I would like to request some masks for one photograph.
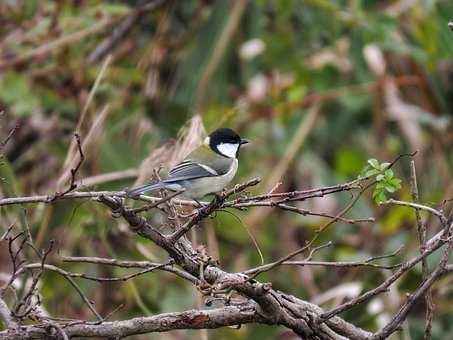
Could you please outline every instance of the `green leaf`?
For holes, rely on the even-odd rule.
[[[375,190],[374,190],[372,195],[374,199],[381,191],[382,193],[383,189],[381,188],[375,188]]]
[[[365,177],[369,177],[373,176],[377,174],[379,174],[379,170],[373,169],[368,170],[365,174]]]
[[[383,174],[380,174],[376,176],[376,181],[381,181],[385,178]]]
[[[384,188],[389,192],[392,193],[396,191],[396,188],[392,185],[388,185]]]
[[[393,170],[389,169],[388,169],[386,170],[385,170],[384,174],[386,178],[390,179],[393,178],[394,175]]]
[[[373,158],[374,159],[370,159],[368,160],[368,164],[369,164],[375,169],[380,170],[380,166],[378,160]]]
[[[387,162],[385,162],[381,164],[380,167],[380,168],[382,171],[388,168],[389,167],[391,163]]]
[[[394,178],[392,179],[388,182],[392,183],[392,184],[396,189],[400,189],[401,187],[401,182],[402,182],[401,180],[397,178]]]
[[[381,190],[385,189],[385,183],[381,181],[382,182],[378,182],[376,185],[376,189],[379,190],[379,189]]]
[[[378,191],[374,197],[376,203],[380,204],[386,201],[387,199],[386,195],[385,195],[384,191]]]

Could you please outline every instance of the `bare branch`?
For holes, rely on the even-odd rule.
[[[153,267],[154,269],[158,269],[163,271],[167,271],[187,280],[196,285],[199,285],[199,280],[195,277],[185,271],[180,269],[176,267],[171,264],[162,264],[154,263],[146,261],[128,261],[112,259],[95,257],[63,257],[63,262],[75,262],[99,264],[119,267],[122,268],[143,268],[145,269]]]
[[[19,124],[16,124],[10,131],[7,136],[4,140],[0,142],[0,155],[6,145],[17,130],[20,126]]]
[[[139,213],[145,211],[150,210],[157,207],[161,204],[169,201],[173,198],[183,193],[184,191],[185,190],[181,190],[172,193],[169,195],[164,197],[160,200],[156,202],[149,204],[139,208],[133,209],[132,208],[132,212],[137,213]]]
[[[57,197],[56,200],[69,199],[81,199],[94,198],[96,199],[103,195],[105,196],[127,198],[128,197],[125,191],[74,191],[68,193],[63,196]],[[47,203],[53,203],[54,195],[39,195],[35,196],[30,196],[16,197],[4,198],[0,199],[0,206],[19,204]],[[155,197],[140,195],[137,199],[147,202],[151,202],[153,203],[158,202],[163,198],[159,197]],[[199,205],[195,201],[185,200],[180,200],[176,199],[175,201],[178,205],[191,206],[195,207]],[[200,202],[203,204],[208,204],[204,202]]]
[[[85,158],[82,148],[81,143],[80,137],[78,133],[75,133],[74,136],[76,140],[77,149],[79,154],[79,159],[75,167],[70,170],[71,175],[70,184],[68,188],[69,189],[67,189],[61,193],[56,193],[53,199],[54,200],[58,199],[57,198],[65,196],[68,193],[72,191],[77,188],[76,179],[76,175],[80,168]]]
[[[79,278],[100,282],[105,282],[126,281],[136,277],[153,271],[157,269],[161,269],[166,266],[170,266],[171,260],[169,263],[163,264],[158,264],[154,266],[150,266],[141,271],[121,277],[99,277],[88,275],[84,273],[78,273],[66,271],[56,266],[52,265],[46,265],[42,268],[36,263],[24,265],[23,269],[44,269],[53,271],[58,273],[66,277]]]
[[[228,306],[221,308],[205,310],[189,310],[184,312],[168,313],[147,317],[140,317],[123,321],[103,322],[99,324],[89,323],[69,323],[61,327],[69,338],[78,337],[85,337],[121,338],[133,335],[155,332],[163,332],[178,329],[208,329],[252,323],[269,323],[266,319],[261,316],[257,309],[255,304],[246,304],[242,306]],[[45,328],[37,326],[27,326],[21,335],[21,339],[32,339],[38,336],[43,337],[48,334]],[[18,339],[9,335],[8,332],[4,331],[0,333],[0,339],[4,340],[8,339]]]
[[[431,337],[431,332],[433,316],[433,311],[434,307],[431,293],[430,289],[428,289],[425,296],[426,310],[426,318],[424,338],[425,340],[429,340]],[[423,253],[426,247],[426,225],[422,222],[420,214],[420,209],[416,208],[415,211],[417,225],[417,229],[419,240],[420,253]],[[419,197],[415,165],[415,161],[413,159],[410,164],[411,168],[411,190],[412,202],[419,204]],[[426,279],[429,274],[428,264],[426,257],[422,261],[422,270],[423,278]]]
[[[316,261],[312,261],[309,257],[307,259],[300,261],[285,261],[281,263],[281,265],[300,266],[313,266],[336,267],[344,267],[348,268],[353,267],[370,267],[380,269],[386,269],[388,270],[397,268],[401,266],[401,264],[391,265],[381,265],[373,263],[375,261],[379,259],[388,258],[393,257],[400,253],[402,246],[394,252],[390,254],[371,257],[363,261],[345,262],[338,261],[336,262]],[[253,274],[259,271],[262,272],[270,270],[272,263],[246,270],[241,273],[248,275]]]
[[[390,199],[382,203],[383,204],[397,205],[410,207],[417,210],[423,210],[428,212],[436,216],[440,219],[441,223],[444,227],[447,226],[447,220],[445,216],[439,211],[435,209],[425,205],[409,202],[392,199]]]

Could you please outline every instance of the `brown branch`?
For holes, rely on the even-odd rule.
[[[371,257],[363,261],[344,262],[338,261],[334,262],[320,261],[313,261],[309,258],[301,261],[285,261],[281,263],[281,265],[302,266],[314,266],[337,267],[344,267],[348,268],[353,267],[369,267],[388,270],[397,268],[401,266],[401,264],[391,265],[381,265],[373,263],[375,261],[380,259],[393,257],[400,253],[400,252],[403,247],[401,247],[392,253],[387,255],[382,255]],[[242,272],[243,274],[248,275],[253,274],[261,270],[265,271],[269,271],[271,269],[272,263],[249,269]]]
[[[145,211],[147,211],[157,207],[161,204],[169,201],[173,198],[183,193],[184,191],[185,190],[182,190],[171,193],[170,195],[164,197],[160,200],[156,202],[149,204],[139,208],[132,209],[131,212],[135,213],[139,213]]]
[[[187,280],[196,285],[199,285],[199,280],[195,277],[185,271],[180,269],[176,267],[171,264],[162,264],[154,263],[146,261],[127,261],[114,259],[94,257],[62,257],[63,262],[71,262],[86,263],[99,264],[119,267],[122,268],[141,268],[146,269],[152,267],[164,271],[172,273],[178,276]]]
[[[392,199],[390,199],[382,203],[383,204],[395,205],[406,206],[412,208],[416,210],[424,210],[438,217],[441,222],[442,226],[447,226],[448,222],[447,223],[447,218],[439,211],[435,209],[425,205],[409,202]]]
[[[266,201],[262,202],[256,202],[238,203],[230,206],[241,210],[248,207],[275,207],[284,210],[292,212],[305,216],[314,216],[323,217],[327,218],[334,219],[350,224],[363,223],[363,222],[370,223],[375,222],[375,218],[350,219],[339,216],[332,215],[324,212],[313,212],[313,211],[296,207],[274,201]]]
[[[57,192],[52,200],[55,200],[66,195],[67,194],[77,188],[76,179],[76,175],[80,168],[85,158],[82,148],[81,144],[80,135],[77,133],[74,134],[79,155],[79,159],[75,167],[70,170],[71,175],[70,184],[69,186],[64,192],[60,193]]]
[[[7,136],[4,140],[0,142],[0,155],[3,150],[3,149],[6,145],[17,130],[20,126],[19,124],[16,124],[10,131]]]
[[[102,196],[116,197],[123,198],[128,198],[128,197],[125,191],[75,191],[67,193],[63,196],[59,196],[54,200],[55,195],[46,195],[28,196],[14,197],[4,198],[0,199],[0,206],[19,204],[48,203],[52,203],[56,200],[67,199],[83,199],[92,198],[96,199]],[[133,198],[138,200],[155,203],[160,201],[163,198],[159,197],[154,197],[141,195],[137,198]],[[179,205],[190,206],[194,207],[199,206],[195,201],[185,200],[180,200],[176,199],[175,203]],[[200,202],[203,204],[208,204],[204,202]]]
[[[241,203],[255,201],[261,201],[274,198],[279,198],[283,201],[279,201],[279,203],[283,203],[289,201],[295,200],[302,201],[308,198],[317,197],[322,197],[322,196],[342,191],[348,191],[354,189],[361,189],[359,184],[364,181],[368,180],[370,178],[365,178],[361,179],[356,179],[352,181],[346,183],[323,187],[304,190],[285,192],[273,193],[272,190],[266,194],[262,194],[254,196],[246,197],[241,197],[235,200],[226,202],[224,207],[231,206]]]
[[[63,325],[61,327],[69,338],[78,337],[92,337],[113,338],[117,339],[133,335],[156,332],[162,332],[180,329],[213,329],[228,326],[232,326],[250,323],[261,323],[268,324],[269,322],[260,315],[255,304],[250,303],[246,303],[241,306],[228,306],[221,308],[205,310],[190,310],[182,312],[168,313],[147,317],[139,317],[123,321],[103,322],[99,324],[87,323],[89,322]],[[27,326],[17,332],[9,331],[0,332],[0,340],[6,340],[21,339],[26,340],[38,337],[43,338],[48,335],[47,328],[37,326]]]
[[[53,271],[62,275],[66,277],[77,278],[81,278],[94,281],[101,282],[105,282],[126,281],[136,277],[153,271],[157,269],[161,269],[171,264],[170,260],[169,263],[161,264],[156,264],[153,266],[149,266],[143,270],[138,272],[121,277],[99,277],[88,275],[84,273],[77,273],[64,270],[56,266],[47,264],[43,266],[37,263],[28,264],[23,267],[23,269],[33,269],[48,270]]]

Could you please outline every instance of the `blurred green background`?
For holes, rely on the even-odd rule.
[[[232,127],[254,142],[242,150],[238,182],[260,175],[264,182],[253,191],[262,193],[281,181],[280,190],[305,189],[339,183],[356,178],[369,158],[390,161],[400,154],[419,150],[415,158],[422,202],[450,210],[453,193],[453,114],[453,34],[446,25],[453,17],[453,1],[426,0],[368,1],[363,0],[251,1],[190,0],[177,1],[1,0],[0,5],[0,127],[1,141],[16,124],[20,126],[4,149],[0,167],[0,196],[47,194],[67,186],[68,152],[76,128],[81,133],[86,158],[77,178],[113,173],[118,180],[90,182],[85,188],[119,190],[132,185],[137,177],[147,179],[176,144],[167,141],[190,131],[202,136],[201,120],[207,132],[220,126]],[[56,239],[58,252],[65,254],[165,261],[165,255],[153,245],[129,233],[121,221],[112,219],[106,208],[87,199],[75,202],[61,201],[51,206],[33,205],[0,209],[0,227],[28,222],[38,247],[45,247],[49,239]],[[227,270],[240,271],[260,264],[260,259],[244,229],[244,224],[255,234],[267,263],[301,247],[326,220],[262,208],[233,214],[222,213],[198,230],[197,238]],[[334,245],[317,253],[314,259],[330,261],[357,260],[394,251],[404,244],[402,254],[381,263],[397,263],[419,252],[413,211],[376,205],[368,192],[350,213],[349,217],[375,217],[378,222],[352,225],[337,223],[320,238],[319,244],[332,240]],[[118,319],[193,308],[198,303],[195,288],[168,274],[155,272],[125,283],[100,284],[78,280],[103,316],[124,302],[125,306],[112,317]],[[374,286],[389,276],[391,272],[371,268],[329,269],[318,267],[283,267],[260,276],[260,280],[273,282],[274,287],[329,308]],[[396,283],[389,292],[342,314],[345,319],[371,331],[381,328],[422,278],[419,266]],[[60,277],[47,272],[43,278],[41,291],[47,311],[56,317],[91,318],[89,311],[69,284]],[[433,339],[453,339],[452,277],[446,276],[434,285],[435,316],[433,324]],[[248,325],[238,329],[209,330],[209,339],[287,339],[291,335],[278,327]],[[347,203],[350,194],[338,194],[301,203],[300,207],[335,214]],[[396,339],[421,339],[424,326],[424,304],[420,301]],[[50,261],[68,269],[101,276],[123,275],[127,272],[101,266],[61,264],[57,253]],[[394,167],[404,186],[392,197],[410,200],[409,159],[404,159]],[[206,335],[196,331],[177,331],[164,334],[135,336],[139,339],[196,339]],[[0,251],[0,272],[9,273],[8,252]],[[439,230],[437,221],[428,218],[430,236]],[[153,151],[168,142],[159,156]],[[440,255],[434,254],[428,261],[435,264]]]

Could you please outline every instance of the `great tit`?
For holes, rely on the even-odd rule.
[[[135,197],[148,191],[160,189],[167,189],[173,191],[185,191],[180,195],[190,199],[199,199],[206,195],[220,192],[229,184],[235,175],[238,168],[238,158],[240,147],[250,141],[240,137],[236,132],[228,128],[219,128],[207,136],[202,145],[190,153],[185,159],[170,170],[167,178],[163,180],[146,184],[126,191],[128,197]]]

